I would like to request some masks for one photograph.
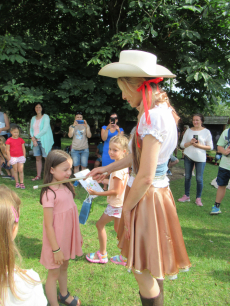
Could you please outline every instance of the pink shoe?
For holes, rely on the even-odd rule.
[[[190,197],[189,197],[185,195],[183,195],[183,197],[177,200],[180,202],[190,202]]]
[[[95,253],[91,253],[90,252],[89,257],[87,253],[86,258],[89,262],[94,263],[100,263],[104,264],[108,262],[107,253],[104,255],[102,255],[98,250],[96,253],[98,257],[97,259],[93,258],[95,257]]]
[[[110,259],[111,262],[116,264],[126,266],[127,264],[127,260],[124,260],[122,256],[121,255],[117,255],[111,258]]]
[[[202,201],[201,203],[201,198],[197,198],[195,202],[197,206],[203,206]]]

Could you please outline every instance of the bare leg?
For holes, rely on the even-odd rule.
[[[48,270],[48,275],[45,287],[46,291],[47,298],[51,306],[59,306],[59,304],[57,298],[57,280],[59,279],[60,273],[60,268],[56,269],[54,269]]]
[[[22,163],[18,163],[18,167],[19,177],[20,183],[23,183],[24,181],[24,171],[23,173],[24,164]]]
[[[79,172],[79,166],[74,166],[74,173],[75,173]]]
[[[105,254],[106,252],[107,236],[105,228],[105,225],[110,222],[115,218],[113,217],[111,217],[103,213],[103,214],[99,220],[97,221],[96,226],[98,231],[98,235],[100,246],[100,252],[101,254]]]
[[[218,186],[216,197],[216,203],[221,203],[221,202],[223,199],[225,195],[226,190],[226,186]]]
[[[41,177],[42,165],[42,156],[36,156],[36,162],[37,176]]]
[[[160,291],[157,281],[151,275],[148,270],[145,270],[141,273],[143,274],[138,274],[133,271],[133,273],[138,283],[139,288],[141,296],[148,299],[157,297],[159,295]]]
[[[7,169],[5,169],[7,173],[8,176],[11,176],[11,172]]]
[[[18,177],[18,169],[17,164],[13,164],[15,165],[12,165],[14,173],[15,182],[18,183],[19,182]]]
[[[60,268],[60,272],[58,280],[59,284],[60,292],[62,296],[66,296],[68,292],[67,289],[67,272],[69,261],[67,260],[68,261],[64,261]],[[71,303],[74,298],[70,295],[66,300],[67,303]],[[80,303],[80,301],[78,301],[78,306]]]
[[[120,218],[118,218],[114,217],[114,229],[116,232],[117,234],[118,232],[119,225],[120,221]]]

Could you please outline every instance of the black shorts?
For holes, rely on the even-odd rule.
[[[217,178],[216,183],[217,181],[218,186],[227,186],[230,178],[230,170],[229,170],[219,167]]]

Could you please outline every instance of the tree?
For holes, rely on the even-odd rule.
[[[167,0],[163,1],[145,0],[140,1],[122,0],[113,1],[95,0],[55,0],[46,1],[16,0],[14,1],[4,1],[0,8],[2,15],[0,22],[0,44],[1,48],[0,59],[1,78],[0,93],[2,99],[1,106],[7,106],[13,117],[30,119],[32,111],[31,103],[41,101],[46,104],[47,112],[51,114],[66,113],[73,113],[78,109],[82,110],[88,120],[92,123],[96,119],[104,122],[106,115],[115,110],[120,114],[123,120],[133,119],[137,116],[135,111],[130,112],[130,107],[121,100],[121,95],[115,79],[97,76],[98,70],[104,65],[112,61],[117,61],[120,51],[124,49],[139,49],[157,54],[159,64],[164,65],[177,75],[176,81],[165,81],[164,85],[168,90],[172,103],[180,114],[196,112],[212,111],[218,99],[224,101],[229,93],[229,88],[225,86],[229,81],[230,55],[229,49],[230,25],[229,18],[230,6],[228,2],[221,0],[213,0],[199,1],[193,0],[171,1]],[[173,91],[173,87],[178,87],[181,91]]]

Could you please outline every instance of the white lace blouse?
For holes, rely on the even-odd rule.
[[[151,121],[151,125],[147,125],[144,113],[141,118],[138,129],[138,133],[142,139],[147,135],[151,135],[162,143],[159,154],[157,165],[163,164],[169,160],[170,156],[173,152],[177,144],[177,129],[175,121],[172,114],[172,109],[168,107],[167,103],[163,103],[156,106],[153,109],[149,110],[149,113]],[[158,180],[153,182],[152,186],[159,188],[163,188],[169,186],[169,181],[167,177],[162,180]],[[131,187],[134,180],[134,177],[131,176],[127,186]]]

